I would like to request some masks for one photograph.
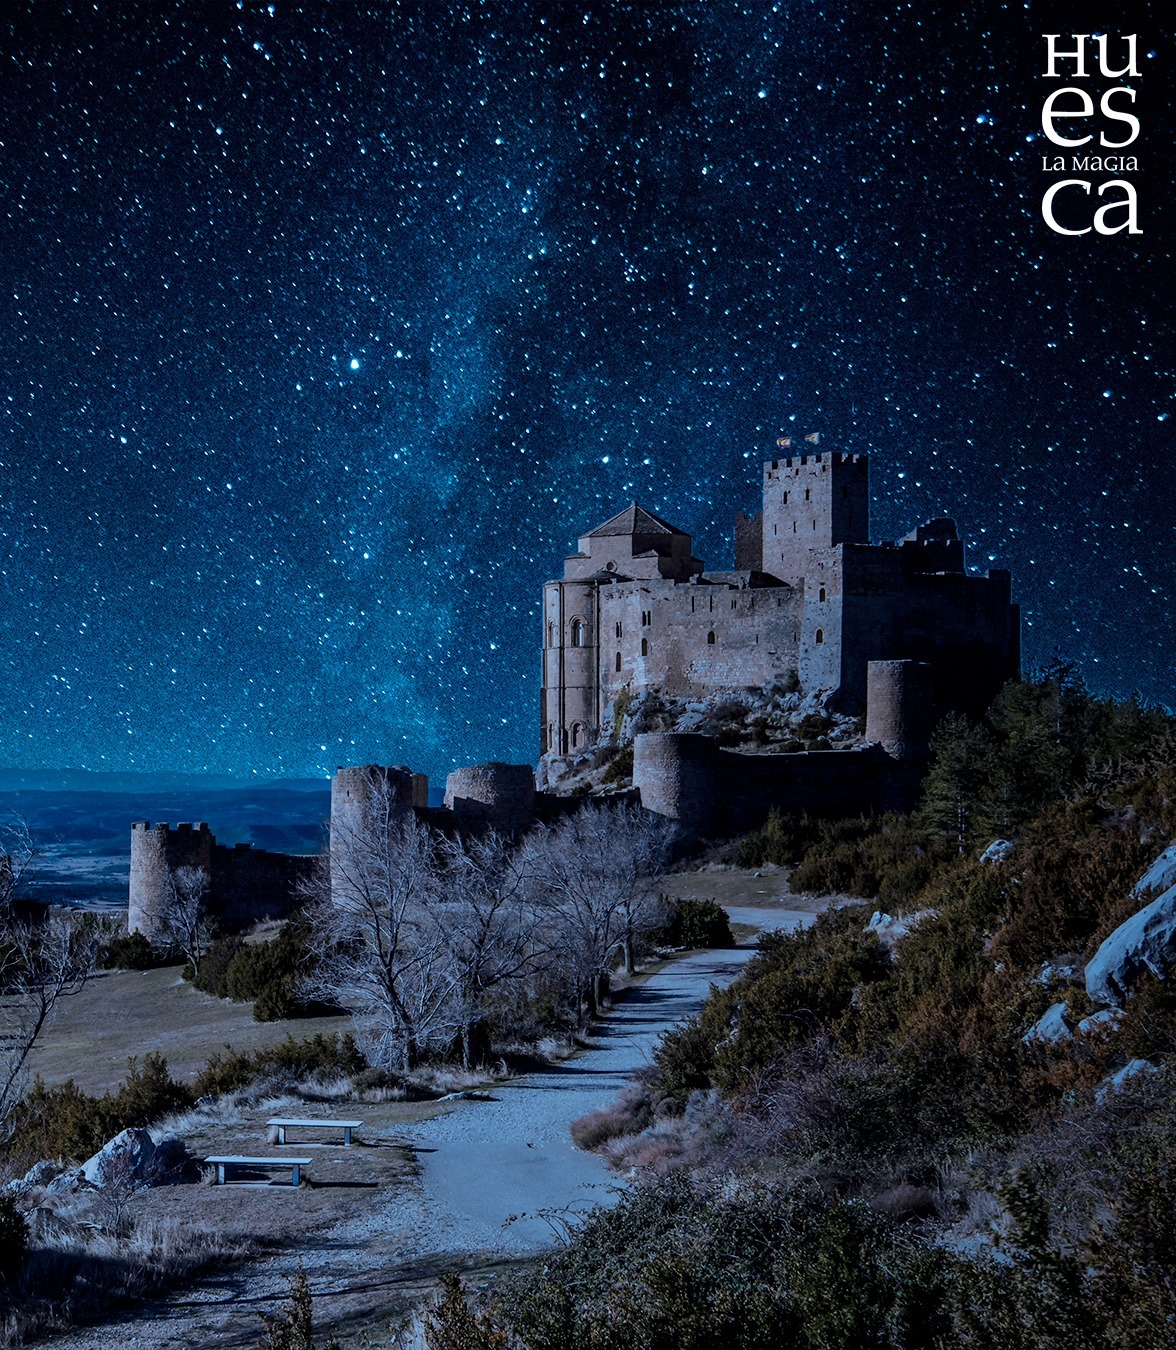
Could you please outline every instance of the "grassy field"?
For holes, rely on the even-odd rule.
[[[88,1093],[97,1094],[117,1087],[125,1078],[128,1058],[155,1051],[165,1055],[173,1077],[189,1082],[210,1056],[230,1044],[237,1050],[253,1050],[281,1042],[289,1032],[298,1040],[322,1031],[330,1034],[349,1031],[350,1019],[341,1016],[263,1023],[253,1021],[251,1004],[232,1003],[198,991],[181,979],[179,966],[140,972],[98,971],[80,992],[61,1001],[55,1020],[34,1052],[32,1068],[50,1086],[71,1078]]]

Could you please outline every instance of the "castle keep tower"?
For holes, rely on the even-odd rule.
[[[811,562],[813,550],[826,549],[842,544],[869,544],[869,506],[868,461],[865,456],[824,453],[768,462],[764,466],[761,558],[760,569],[792,583],[805,577]]]

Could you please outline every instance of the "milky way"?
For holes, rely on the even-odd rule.
[[[753,507],[778,435],[821,431],[826,448],[872,453],[873,536],[892,537],[931,515],[955,514],[975,565],[1011,568],[1031,663],[1063,649],[1095,688],[1173,703],[1176,457],[1173,453],[1172,189],[1158,162],[1173,138],[1174,44],[1144,5],[1130,19],[1141,40],[1140,236],[1061,238],[1042,223],[1042,32],[1074,27],[1038,6],[841,3],[438,3],[426,4],[9,4],[0,23],[0,643],[0,764],[307,774],[370,759],[441,772],[456,763],[537,755],[540,588],[583,532],[634,498],[688,530],[709,567],[731,566],[733,512]]]

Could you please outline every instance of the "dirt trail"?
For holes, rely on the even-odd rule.
[[[258,1311],[272,1312],[285,1296],[288,1279],[301,1263],[310,1279],[319,1316],[349,1345],[382,1326],[440,1271],[459,1264],[483,1267],[516,1259],[557,1244],[560,1226],[579,1211],[614,1202],[618,1179],[594,1156],[573,1149],[569,1122],[613,1100],[633,1072],[649,1062],[652,1049],[665,1029],[698,1010],[712,985],[728,985],[753,953],[753,943],[731,951],[701,952],[676,960],[627,993],[593,1035],[592,1048],[562,1065],[493,1089],[488,1100],[460,1100],[446,1114],[390,1132],[389,1140],[414,1149],[422,1170],[416,1186],[384,1203],[358,1202],[352,1217],[285,1250],[83,1333],[69,1334],[51,1342],[63,1350],[119,1343],[126,1347],[254,1346],[259,1333]],[[814,913],[777,900],[754,906],[729,906],[732,921],[765,930],[808,926]]]

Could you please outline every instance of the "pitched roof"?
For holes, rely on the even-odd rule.
[[[681,535],[685,533],[633,502],[629,506],[612,518],[590,531],[586,537],[594,537],[662,534]]]

